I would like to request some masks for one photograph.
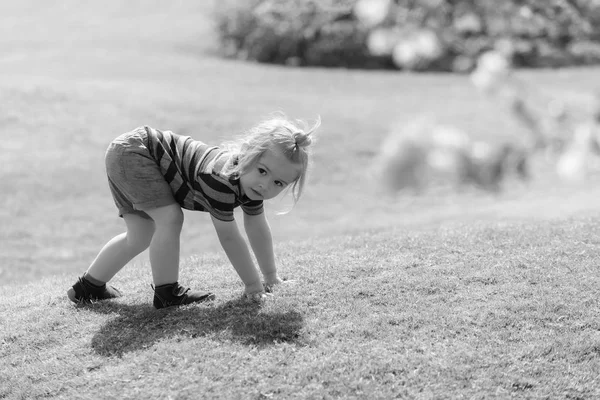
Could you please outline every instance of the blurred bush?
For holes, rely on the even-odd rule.
[[[515,67],[557,67],[600,63],[600,0],[316,0],[222,0],[215,3],[215,18],[222,54],[229,57],[279,64],[360,68],[393,68],[409,70],[427,70],[467,72],[472,70],[479,55],[492,49],[510,52]]]
[[[282,64],[364,68],[385,66],[385,61],[371,55],[366,45],[368,30],[353,17],[354,0],[227,0],[218,2],[215,7],[215,12],[218,34],[223,55],[231,57],[270,63]]]

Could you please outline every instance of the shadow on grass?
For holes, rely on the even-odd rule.
[[[92,311],[104,314],[119,314],[116,318],[109,320],[92,339],[92,347],[98,354],[106,356],[121,356],[125,353],[149,348],[162,339],[174,337],[193,338],[214,334],[247,345],[261,347],[283,342],[297,344],[302,344],[300,332],[304,324],[302,315],[296,311],[272,313],[261,312],[261,304],[239,299],[217,306],[210,304],[189,306],[182,308],[170,308],[159,310],[147,305],[126,305],[114,302],[105,302],[82,306]]]

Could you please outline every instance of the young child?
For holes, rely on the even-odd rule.
[[[270,228],[263,209],[263,201],[275,197],[285,189],[290,189],[295,203],[301,195],[305,182],[313,133],[320,126],[320,119],[312,128],[301,122],[294,122],[282,116],[277,116],[259,124],[237,140],[219,146],[212,146],[185,136],[144,126],[119,136],[109,146],[105,157],[109,186],[117,208],[126,225],[126,231],[110,240],[101,250],[86,272],[67,292],[69,299],[75,303],[114,298],[122,295],[119,290],[106,283],[132,259],[148,247],[154,285],[154,307],[158,309],[215,299],[213,294],[194,291],[178,284],[179,266],[180,234],[184,218],[182,208],[209,212],[221,244],[234,268],[245,286],[245,296],[257,300],[264,298],[271,286],[283,282],[277,273]],[[234,209],[240,205],[243,211],[245,231],[264,279],[264,285],[252,259],[251,254],[234,218]]]

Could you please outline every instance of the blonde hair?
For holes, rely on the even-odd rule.
[[[230,157],[223,171],[227,176],[241,176],[253,167],[264,153],[273,146],[277,146],[291,163],[301,164],[301,172],[298,178],[291,184],[291,190],[294,203],[296,203],[301,195],[304,188],[309,162],[310,147],[314,142],[313,134],[321,123],[320,116],[311,128],[305,121],[288,119],[284,114],[277,114],[272,117],[261,122],[233,141],[224,143],[223,147],[230,152]]]

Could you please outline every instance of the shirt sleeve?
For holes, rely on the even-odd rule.
[[[233,210],[221,210],[212,208],[212,209],[207,210],[212,216],[219,220],[224,221],[234,221],[235,219]]]
[[[249,215],[259,215],[264,212],[263,200],[256,200],[254,201],[250,201],[245,203],[241,205],[243,212]]]

